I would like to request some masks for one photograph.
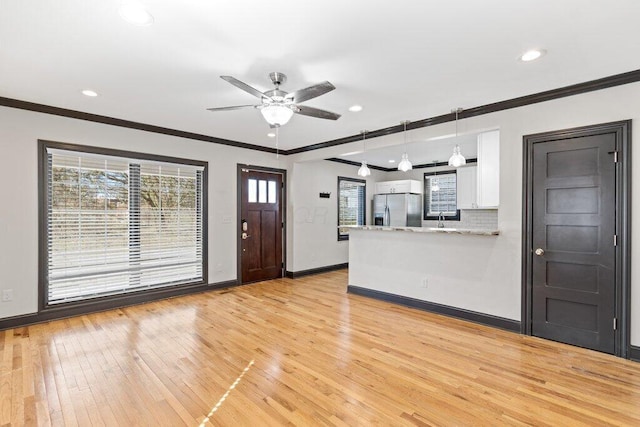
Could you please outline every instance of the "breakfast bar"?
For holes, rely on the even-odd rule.
[[[468,318],[476,315],[495,319],[503,327],[512,328],[518,313],[504,311],[504,300],[514,300],[516,288],[502,289],[495,287],[504,280],[495,280],[509,273],[497,241],[501,238],[499,231],[494,229],[461,229],[453,228],[361,226],[351,228],[349,234],[349,292],[400,303],[455,314],[464,313]]]

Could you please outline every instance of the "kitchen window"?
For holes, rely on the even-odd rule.
[[[44,272],[41,276],[44,308],[80,303],[95,298],[115,298],[121,295],[164,288],[206,283],[206,256],[203,221],[206,216],[205,191],[206,163],[111,150],[47,142],[41,142],[43,199],[42,204],[43,234],[46,243],[41,254]]]
[[[338,177],[338,240],[348,240],[349,236],[349,228],[340,228],[343,226],[358,226],[365,225],[366,209],[366,180],[343,177]]]
[[[460,212],[457,208],[457,175],[455,170],[451,171],[432,172],[424,174],[424,193],[423,197],[424,205],[424,220],[438,220],[441,214],[447,220],[460,220]]]

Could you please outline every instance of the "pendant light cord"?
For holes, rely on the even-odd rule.
[[[459,108],[454,112],[456,113],[455,122],[456,142],[457,145],[458,141],[458,120]]]
[[[362,131],[363,137],[363,154],[366,153],[366,130],[364,130]]]
[[[406,154],[407,141],[407,137],[406,133],[407,129],[406,130],[407,125],[407,121],[405,121],[403,122],[404,128],[404,144],[405,152]]]

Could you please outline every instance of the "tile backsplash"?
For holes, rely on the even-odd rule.
[[[474,209],[472,210],[461,210],[460,221],[444,221],[445,227],[461,228],[468,229],[490,229],[494,230],[498,228],[498,209]],[[436,220],[423,220],[422,225],[425,227],[437,227],[438,221]]]

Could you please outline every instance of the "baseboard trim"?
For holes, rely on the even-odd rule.
[[[311,269],[298,271],[294,272],[290,271],[286,271],[286,277],[294,279],[305,276],[323,273],[348,268],[349,263],[341,263],[343,264],[338,264],[327,266]]]
[[[640,347],[630,345],[629,350],[629,359],[638,362],[640,362]]]
[[[347,289],[348,293],[367,297],[419,309],[426,311],[457,318],[510,331],[520,333],[521,323],[518,321],[449,306],[408,297],[392,294],[385,292],[350,285]]]
[[[211,284],[209,284],[207,288],[209,290],[213,290],[222,289],[239,286],[243,285],[237,281],[239,280],[228,280],[230,281],[219,282]]]
[[[201,284],[185,287],[161,289],[154,293],[123,295],[121,297],[107,301],[95,300],[97,301],[88,301],[80,305],[72,307],[62,307],[44,310],[40,312],[16,316],[0,319],[0,330],[23,327],[39,323],[103,311],[122,308],[170,298],[183,296],[215,290],[238,286],[237,280],[232,280],[210,284]]]

